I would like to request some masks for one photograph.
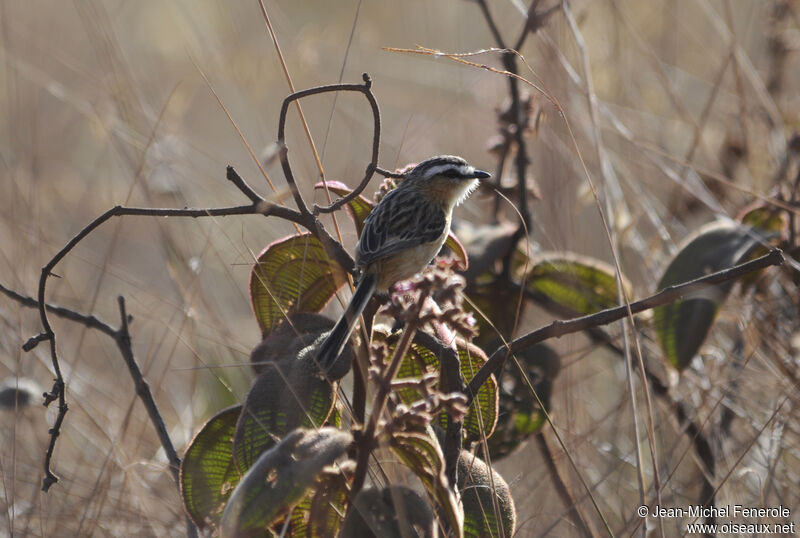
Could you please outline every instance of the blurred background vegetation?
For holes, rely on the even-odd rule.
[[[279,108],[289,89],[257,1],[88,1],[70,2],[0,2],[0,179],[0,283],[34,297],[42,266],[90,220],[115,204],[162,207],[211,207],[247,203],[224,177],[228,163],[269,199],[291,202],[274,153]],[[520,75],[546,89],[561,104],[593,180],[607,191],[622,267],[636,298],[651,294],[678,244],[700,225],[738,210],[775,187],[782,162],[794,170],[785,142],[800,125],[799,4],[793,0],[611,0],[573,2],[598,105],[598,129],[618,191],[603,182],[584,83],[586,73],[574,35],[560,10],[524,44]],[[47,299],[118,324],[117,295],[126,296],[135,351],[180,453],[206,417],[245,396],[252,376],[246,362],[261,336],[246,293],[253,257],[267,244],[295,230],[276,218],[162,219],[125,217],[100,227],[58,266]],[[338,82],[359,82],[364,71],[372,76],[383,119],[380,166],[391,169],[441,153],[458,153],[480,168],[494,170],[495,159],[489,151],[508,88],[505,76],[437,57],[389,52],[384,47],[413,48],[420,45],[448,52],[473,52],[496,45],[477,4],[463,0],[384,2],[320,2],[278,0],[265,2],[296,89]],[[38,405],[0,411],[1,530],[14,535],[183,535],[182,505],[158,443],[112,340],[68,321],[54,319],[70,407],[53,462],[61,481],[47,495],[40,492],[48,425],[56,412]],[[797,392],[777,363],[797,372],[796,309],[770,331],[753,334],[751,320],[769,317],[772,305],[737,295],[728,302],[701,355],[680,377],[662,366],[663,379],[694,412],[717,453],[718,504],[783,505],[800,511]],[[552,392],[552,414],[567,447],[615,532],[629,534],[638,500],[633,434],[623,362],[579,335],[557,341],[563,368]],[[585,175],[562,118],[547,98],[527,87],[542,116],[528,147],[531,175],[543,199],[532,205],[531,243],[539,250],[576,252],[610,262],[612,258]],[[560,447],[548,435],[553,461],[533,442],[497,464],[517,501],[519,536],[575,533],[562,497],[553,494],[553,463],[587,519],[596,517]],[[327,178],[355,186],[369,160],[372,116],[360,95],[325,95],[302,102]],[[0,298],[0,379],[31,378],[49,390],[53,376],[46,345],[24,354],[20,344],[41,330],[37,313]],[[663,466],[674,474],[662,487],[666,505],[683,506],[696,499],[701,470],[668,411],[653,407]],[[308,199],[323,200],[313,188],[319,173],[296,114],[291,112],[287,140],[296,176]],[[501,33],[511,42],[523,28],[525,7],[512,0],[488,2]],[[494,199],[477,195],[459,212],[459,219],[487,223]],[[517,334],[551,321],[553,315],[534,309],[524,312]],[[277,192],[268,186],[236,128],[262,162]],[[488,53],[469,60],[502,69],[498,53]],[[348,249],[357,236],[346,218],[339,218]],[[794,396],[775,418],[775,407],[786,395]],[[666,521],[668,535],[679,530],[675,521]],[[507,220],[517,222],[513,209],[503,208]]]

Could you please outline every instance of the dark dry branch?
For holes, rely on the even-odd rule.
[[[142,400],[168,459],[171,473],[178,487],[180,487],[179,476],[180,459],[172,443],[163,420],[147,383],[144,378],[133,354],[130,334],[128,328],[128,317],[125,311],[124,299],[121,295],[118,299],[121,319],[120,328],[116,329],[92,315],[86,315],[58,305],[47,304],[46,309],[57,316],[80,324],[88,328],[97,330],[111,337],[115,342],[127,365],[132,376],[138,397]],[[24,306],[39,309],[39,302],[31,297],[23,295],[0,284],[0,292]],[[187,524],[190,536],[196,536],[196,531],[192,522],[187,519]],[[51,393],[45,393],[45,403],[49,403]]]
[[[337,200],[329,206],[314,206],[313,211],[314,215],[336,211],[345,204],[354,199],[362,192],[378,168],[378,160],[381,124],[379,108],[376,100],[371,91],[372,82],[368,74],[363,73],[364,84],[339,84],[316,87],[293,93],[284,99],[280,113],[278,131],[278,144],[280,148],[279,154],[284,174],[299,210],[302,214],[308,214],[309,210],[300,192],[295,180],[288,157],[288,148],[285,141],[285,125],[289,105],[294,101],[310,96],[330,92],[353,91],[362,93],[368,101],[372,110],[374,123],[372,152],[370,161],[366,168],[365,176],[357,187],[348,195]]]
[[[544,26],[550,15],[561,9],[561,1],[557,2],[549,8],[544,9],[540,11],[537,9],[540,0],[533,0],[527,12],[526,23],[513,49],[519,51],[523,45],[528,35],[535,33],[540,28]]]
[[[246,196],[253,202],[249,205],[215,208],[185,208],[181,209],[167,208],[148,208],[117,206],[110,209],[95,219],[74,236],[42,269],[38,289],[38,298],[36,302],[43,328],[42,333],[27,341],[25,347],[27,352],[43,341],[49,341],[51,359],[56,377],[51,391],[45,395],[45,406],[58,399],[59,409],[53,426],[49,431],[50,439],[45,458],[45,476],[42,489],[46,491],[59,480],[52,471],[50,464],[57,437],[68,409],[65,398],[65,388],[57,353],[56,338],[48,319],[45,296],[47,281],[56,265],[81,241],[98,227],[113,217],[122,216],[135,216],[200,217],[259,214],[266,216],[276,216],[302,225],[319,237],[325,245],[327,239],[339,246],[328,249],[332,257],[346,268],[353,268],[353,262],[342,246],[331,238],[318,235],[318,221],[312,215],[299,212],[268,201],[260,197],[229,165],[226,177]]]
[[[629,315],[628,305],[623,305],[593,314],[568,320],[556,320],[547,325],[515,339],[506,346],[501,346],[493,352],[489,359],[468,384],[465,394],[469,405],[479,389],[493,373],[499,375],[508,357],[513,354],[550,338],[562,336],[617,321]],[[671,286],[651,296],[629,304],[631,313],[639,313],[674,301],[688,294],[708,286],[733,280],[751,272],[771,266],[782,265],[785,260],[782,251],[775,249],[757,259],[678,285]]]
[[[149,417],[155,428],[170,465],[170,470],[177,485],[179,485],[179,477],[180,459],[170,439],[166,426],[153,397],[148,384],[143,375],[134,356],[128,325],[129,320],[126,312],[124,296],[118,296],[118,302],[121,321],[120,328],[114,333],[114,339],[126,363],[135,386],[137,394],[142,401],[147,411]]]
[[[379,167],[375,167],[375,172],[387,178],[392,178],[397,179],[405,177],[405,174],[401,173],[393,172],[383,169]]]
[[[62,318],[82,324],[87,327],[98,330],[108,335],[113,337],[115,329],[109,325],[103,322],[93,315],[87,315],[79,313],[67,308],[47,303],[46,307],[48,311],[53,313]],[[32,297],[21,294],[0,284],[0,291],[8,297],[26,307],[38,309],[39,305],[38,301]]]
[[[699,496],[700,504],[708,500],[714,489],[709,477],[714,476],[715,464],[715,457],[708,439],[702,430],[702,426],[692,419],[689,412],[681,402],[674,400],[669,388],[658,376],[647,368],[647,363],[644,363],[645,376],[648,384],[656,397],[660,399],[673,415],[679,427],[684,432],[691,443],[697,456],[704,463],[706,472],[701,473],[702,490]],[[525,289],[517,285],[515,289],[540,306],[552,313],[564,316],[574,315],[574,311],[566,309],[545,295],[540,293]],[[585,332],[586,336],[594,343],[601,345],[624,359],[624,352],[601,327],[594,326],[589,328]],[[711,524],[713,518],[708,517],[705,522]],[[713,504],[715,499],[711,498],[709,503]],[[634,366],[638,366],[638,362],[633,362]]]
[[[531,220],[528,205],[528,192],[527,169],[530,162],[525,141],[525,135],[529,121],[529,109],[523,102],[519,87],[519,82],[515,75],[518,75],[518,65],[516,51],[508,50],[488,7],[486,0],[477,0],[481,10],[498,47],[505,50],[502,55],[502,62],[505,70],[513,76],[508,76],[509,92],[511,104],[507,112],[508,117],[513,127],[510,137],[505,137],[505,143],[508,147],[512,139],[516,150],[514,162],[517,179],[517,189],[518,207],[522,220],[513,238],[508,254],[504,258],[504,273],[508,274],[511,258],[511,254],[518,243],[529,233]],[[540,0],[533,0],[529,9],[526,23],[516,43],[516,49],[522,46],[528,34],[535,31],[541,26],[552,11],[548,10],[542,14],[535,11]],[[509,152],[509,147],[501,149],[497,168],[501,170]],[[497,176],[496,181],[499,187],[503,177]],[[495,206],[499,206],[498,200]]]

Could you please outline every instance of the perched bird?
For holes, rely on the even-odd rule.
[[[489,173],[476,169],[460,157],[445,155],[431,158],[420,163],[409,171],[396,189],[389,192],[366,218],[361,235],[356,247],[356,264],[362,274],[349,305],[319,349],[316,360],[326,370],[336,360],[353,331],[371,296],[377,291],[384,291],[400,280],[408,279],[427,265],[440,250],[449,233],[454,207],[464,201],[478,185],[478,180],[490,177]]]

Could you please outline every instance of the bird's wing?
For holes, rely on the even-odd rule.
[[[398,188],[388,193],[381,202],[368,216],[356,249],[358,265],[364,266],[382,258],[395,254],[409,248],[436,240],[443,234],[446,226],[446,217],[442,209],[414,191],[409,191]]]

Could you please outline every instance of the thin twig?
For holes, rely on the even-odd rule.
[[[112,326],[103,322],[93,315],[82,314],[73,310],[60,306],[47,303],[46,307],[48,311],[62,318],[79,323],[89,328],[95,329],[108,335],[113,337],[116,331]],[[0,291],[8,297],[26,307],[38,309],[39,303],[35,298],[21,294],[1,284],[0,285]]]
[[[181,461],[168,434],[166,426],[146,381],[143,376],[133,353],[130,335],[128,327],[128,317],[125,311],[124,299],[121,295],[118,299],[121,319],[121,326],[116,329],[92,315],[83,314],[61,306],[50,304],[46,304],[46,310],[60,317],[83,325],[88,328],[97,330],[109,336],[114,340],[128,367],[134,382],[137,395],[144,405],[147,411],[151,422],[155,428],[161,444],[169,461],[170,471],[176,484],[180,489],[179,470]],[[0,292],[24,306],[31,308],[39,308],[39,303],[36,299],[19,293],[0,284]],[[190,537],[197,536],[194,524],[187,518],[187,525]]]
[[[371,91],[371,80],[366,72],[363,76],[364,84],[337,84],[317,87],[304,90],[289,95],[283,102],[280,113],[278,131],[278,143],[280,147],[280,159],[286,179],[301,213],[310,213],[298,189],[288,158],[288,149],[285,142],[285,125],[289,105],[294,101],[310,96],[330,92],[353,91],[362,93],[369,102],[373,115],[373,141],[371,159],[366,168],[365,176],[356,188],[350,193],[328,206],[314,206],[313,212],[315,216],[321,213],[330,213],[337,210],[347,203],[354,199],[364,190],[377,169],[380,140],[381,123],[379,108],[376,100]]]
[[[150,419],[155,428],[170,465],[170,470],[177,484],[179,484],[179,477],[180,459],[171,441],[164,421],[156,404],[148,384],[143,375],[134,356],[129,329],[129,317],[126,311],[124,296],[118,296],[118,302],[121,320],[120,327],[115,333],[114,338],[132,377],[137,394],[142,401]]]
[[[254,192],[232,167],[228,167],[227,177],[239,190],[253,202],[249,205],[215,208],[185,208],[181,209],[167,208],[151,208],[116,206],[110,209],[95,219],[76,234],[70,240],[42,269],[39,283],[37,304],[43,329],[42,333],[26,343],[26,351],[32,350],[39,342],[49,341],[51,359],[55,376],[53,387],[50,392],[45,394],[45,406],[58,399],[58,413],[50,431],[50,439],[45,458],[45,476],[42,489],[46,491],[59,480],[52,471],[50,463],[60,429],[68,409],[65,398],[65,386],[57,354],[56,337],[48,320],[45,296],[47,281],[56,265],[81,241],[99,226],[114,217],[121,216],[155,216],[200,218],[201,217],[260,214],[266,216],[276,216],[303,225],[313,233],[319,233],[317,226],[318,222],[312,215],[299,212],[267,201]],[[337,246],[329,249],[334,259],[346,268],[353,268],[352,259],[338,242],[333,241]]]

